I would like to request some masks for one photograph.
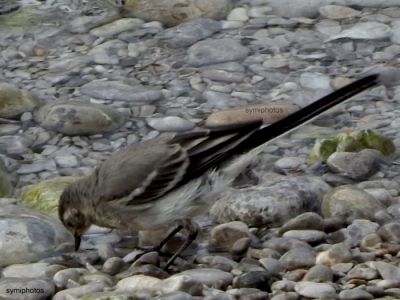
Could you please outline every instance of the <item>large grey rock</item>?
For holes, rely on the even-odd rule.
[[[319,212],[323,195],[331,188],[326,183],[318,178],[302,176],[296,177],[287,177],[276,174],[272,174],[270,182],[266,181],[264,184],[241,189],[232,189],[227,191],[211,208],[211,216],[221,223],[238,220],[242,221],[251,226],[269,225],[274,226],[279,226],[300,214],[309,211]]]
[[[353,186],[340,186],[333,189],[324,196],[322,203],[322,213],[324,217],[340,217],[350,222],[356,219],[366,219],[373,220],[376,212],[385,209],[381,202],[366,192]]]
[[[49,103],[41,108],[36,115],[36,119],[42,127],[68,135],[89,135],[111,131],[121,126],[125,118],[117,111],[104,105],[99,104],[74,101],[58,101],[60,102]]]
[[[43,258],[51,256],[67,250],[69,251],[73,249],[74,239],[71,233],[55,218],[45,214],[21,206],[9,205],[0,207],[0,266],[6,266],[12,264],[32,262],[37,261]]]
[[[378,172],[380,167],[381,155],[379,151],[371,149],[366,149],[359,152],[336,152],[329,156],[327,163],[331,171],[344,175],[352,179],[357,180],[361,180],[366,179]]]

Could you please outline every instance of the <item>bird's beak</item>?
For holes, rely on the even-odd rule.
[[[76,233],[75,234],[74,236],[75,240],[75,251],[78,251],[81,243],[81,235]]]

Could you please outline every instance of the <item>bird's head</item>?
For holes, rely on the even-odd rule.
[[[87,213],[85,215],[85,199],[82,197],[84,196],[79,189],[79,185],[73,184],[65,189],[61,195],[58,209],[59,217],[64,226],[74,235],[75,241],[75,251],[79,250],[82,235],[86,232],[92,223],[89,218]]]

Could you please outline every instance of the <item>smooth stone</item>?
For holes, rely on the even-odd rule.
[[[70,268],[62,270],[61,270],[54,274],[53,279],[53,281],[58,289],[66,289],[70,281],[78,282],[82,275],[87,274],[90,272],[86,269],[82,268]]]
[[[211,208],[210,215],[220,223],[224,223],[236,220],[239,220],[251,226],[259,226],[265,224],[272,226],[280,226],[288,220],[306,211],[319,211],[321,200],[323,196],[330,188],[325,182],[315,177],[300,176],[292,177],[282,176],[275,173],[271,174],[263,174],[264,178],[263,183],[258,185],[240,189],[233,189],[227,190],[224,194]]]
[[[55,292],[55,288],[53,283],[49,280],[32,278],[9,278],[0,278],[0,299],[15,300],[36,300],[49,299],[53,296]]]
[[[55,265],[53,266],[48,263],[44,263],[38,262],[39,263],[23,264],[16,264],[10,265],[4,268],[1,273],[2,277],[25,278],[33,278],[52,279],[54,274],[61,270],[59,269],[64,269],[64,267],[60,265],[60,266]]]
[[[12,136],[10,135],[0,136],[0,153],[2,153],[12,155],[16,155],[29,153],[31,152],[30,148],[34,142],[30,137],[23,135],[18,134]]]
[[[156,130],[161,132],[168,131],[187,131],[192,129],[196,126],[195,125],[194,123],[188,120],[175,116],[165,116],[167,117],[157,118],[149,118],[146,120],[149,126]]]
[[[317,230],[323,230],[324,228],[324,221],[320,215],[316,213],[312,212],[306,212],[304,213],[299,215],[285,223],[279,230],[279,233],[282,234],[290,230],[312,229]]]
[[[329,282],[333,281],[333,273],[331,269],[327,266],[319,264],[317,264],[308,270],[303,279],[303,281],[324,282]]]
[[[368,178],[379,171],[381,159],[380,154],[377,150],[367,149],[358,152],[336,152],[329,156],[327,160],[327,164],[331,171],[335,173],[339,173],[352,179],[357,180],[363,180]]]
[[[270,124],[275,122],[298,110],[297,106],[289,104],[275,103],[277,104],[269,104],[251,105],[240,108],[226,110],[214,112],[210,114],[204,124],[208,127],[217,127],[227,125],[239,124],[246,123],[256,120],[263,120],[263,123]]]
[[[89,282],[91,283],[81,285],[79,286],[68,288],[57,292],[52,299],[53,300],[63,300],[76,299],[91,293],[99,292],[103,291],[106,287],[105,283],[99,282]]]
[[[73,168],[78,166],[79,164],[77,157],[74,155],[59,155],[54,157],[56,163],[58,167],[63,168]]]
[[[322,203],[322,213],[324,217],[341,217],[349,222],[355,219],[374,219],[375,212],[385,209],[381,203],[381,202],[362,190],[353,186],[341,186],[333,189],[324,195]]]
[[[329,38],[327,41],[331,41],[344,38],[349,38],[359,40],[377,40],[384,39],[390,37],[391,33],[391,28],[387,25],[382,23],[376,22],[361,22],[356,24],[352,27],[344,30],[339,34]]]
[[[173,293],[169,293],[152,298],[154,300],[195,300],[196,298],[187,293],[181,292],[171,292]],[[131,299],[126,299],[129,300]]]
[[[227,223],[218,225],[210,230],[209,242],[209,246],[213,249],[217,249],[221,251],[228,251],[232,248],[236,241],[242,238],[249,238],[250,234],[248,226],[244,223],[239,221],[235,221]]]
[[[13,85],[6,83],[0,83],[0,118],[13,118],[17,117],[25,112],[32,111],[38,104],[38,102],[29,92],[19,89]]]
[[[155,293],[161,290],[162,284],[162,280],[159,279],[154,277],[143,275],[133,275],[135,276],[128,277],[120,280],[116,285],[117,292],[118,291],[123,291],[136,292],[144,290],[153,293]]]
[[[295,248],[290,250],[283,255],[279,260],[285,270],[289,271],[301,268],[309,268],[315,265],[316,259],[314,252],[308,248],[304,247],[298,247],[300,248]]]
[[[148,299],[152,296],[147,293],[135,293],[134,296],[129,292],[111,291],[113,292],[96,292],[83,295],[78,299],[81,300],[127,300],[144,299]],[[177,300],[182,300],[179,298],[177,298]],[[150,298],[153,299],[157,299],[155,298]],[[66,299],[64,300],[68,300],[70,299]],[[191,300],[193,299],[189,299],[187,300]]]
[[[277,172],[281,174],[289,175],[290,174],[304,172],[306,167],[306,159],[301,157],[283,157],[275,162],[274,165],[274,169]]]
[[[85,33],[89,32],[92,28],[98,27],[113,21],[118,17],[115,13],[115,15],[111,14],[100,14],[102,15],[88,16],[80,16],[73,18],[73,19],[68,25],[67,27],[70,33]]]
[[[395,222],[392,222],[385,224],[379,228],[377,232],[379,235],[384,241],[396,243],[400,243],[400,223]]]
[[[310,243],[317,243],[325,241],[328,235],[324,232],[319,230],[304,229],[302,230],[290,230],[285,232],[282,236],[288,238],[293,238]]]
[[[31,185],[25,188],[21,196],[22,203],[23,203],[39,211],[52,214],[57,214],[58,208],[58,204],[60,196],[64,189],[72,183],[79,179],[81,177],[66,176],[62,176],[42,181],[36,184]]]
[[[210,0],[188,0],[190,1],[176,0],[127,0],[124,8],[138,18],[148,21],[158,21],[168,26],[173,26],[184,22],[191,19],[195,19],[199,17],[204,17],[214,19],[222,19],[228,14],[232,7],[232,3],[231,0],[220,0],[216,1]]]
[[[272,283],[278,279],[277,277],[276,277],[271,273],[267,271],[249,271],[251,272],[244,273],[234,278],[233,283],[233,288],[243,289],[244,288],[255,288],[264,291],[271,291],[270,287]]]
[[[229,272],[233,269],[238,267],[238,263],[226,257],[217,255],[205,255],[196,257],[196,261],[200,264],[201,264],[222,270],[223,271]]]
[[[49,159],[47,160],[41,159],[35,161],[30,164],[22,164],[16,171],[17,174],[21,175],[35,173],[39,173],[44,171],[48,171],[55,172],[56,170],[56,165],[54,161],[54,160]]]
[[[176,275],[169,278],[165,279],[162,283],[161,291],[165,294],[182,291],[180,292],[185,292],[191,295],[196,296],[202,296],[203,284],[192,277],[187,275]]]
[[[100,99],[122,101],[128,101],[136,103],[146,103],[158,100],[162,97],[161,91],[157,89],[143,86],[139,85],[131,85],[118,81],[114,81],[94,80],[84,85],[80,88],[80,92],[85,95],[96,98]]]
[[[386,280],[395,279],[400,279],[400,267],[394,265],[383,261],[374,261],[376,262],[371,262],[371,263],[377,270],[382,278]]]
[[[346,276],[349,279],[354,279],[373,280],[379,278],[379,276],[377,270],[373,268],[374,267],[366,264],[366,263],[362,263],[357,265],[352,269],[350,270]]]
[[[320,13],[323,17],[331,19],[343,19],[355,17],[359,16],[361,13],[360,11],[353,9],[349,7],[336,5],[325,5],[327,6],[322,6],[319,10]]]
[[[375,198],[379,200],[382,204],[388,207],[392,205],[394,202],[393,196],[391,194],[387,189],[381,188],[372,188],[370,189],[364,189],[364,190]],[[390,213],[389,209],[388,212]]]
[[[217,282],[220,287],[226,287],[232,283],[233,277],[232,273],[225,272],[217,269],[209,268],[200,268],[196,269],[192,269],[181,272],[172,276],[186,275],[191,277],[195,280],[209,287],[214,286]]]
[[[300,83],[302,87],[313,89],[320,89],[327,90],[327,91],[331,90],[330,81],[330,77],[327,75],[320,73],[315,73],[305,72],[307,73],[302,73],[300,77]]]
[[[110,40],[100,44],[93,46],[87,55],[91,61],[97,64],[106,65],[117,65],[121,63],[121,57],[118,53],[126,52],[127,44],[117,39],[113,39],[115,40]]]
[[[331,246],[328,250],[320,252],[317,254],[316,261],[317,264],[325,265],[329,267],[331,267],[340,263],[347,263],[351,261],[352,259],[352,255],[348,246],[343,243],[339,243]]]
[[[348,290],[344,290],[339,293],[339,299],[342,300],[370,300],[374,299],[374,296],[360,288],[354,288],[356,289]]]
[[[232,61],[238,61],[242,60],[247,57],[250,51],[247,47],[243,46],[239,41],[229,38],[223,38],[218,40],[210,39],[200,41],[190,47],[187,52],[187,63],[195,67],[205,66],[206,65],[215,64]]]
[[[0,207],[0,240],[3,241],[0,245],[0,265],[4,266],[13,264],[26,263],[40,260],[40,259],[54,255],[64,251],[72,250],[74,242],[73,236],[58,220],[51,216],[23,207],[12,205]]]
[[[324,297],[329,299],[329,297],[335,298],[336,296],[336,292],[333,286],[329,284],[325,283],[320,283],[303,281],[301,282],[296,283],[295,287],[295,291],[300,295],[305,297],[314,298],[320,298]]]
[[[228,20],[226,21],[247,21],[249,18],[247,9],[243,7],[236,7],[229,13],[226,19]]]
[[[222,29],[221,22],[210,19],[204,18],[199,18],[192,20],[188,21],[166,30],[162,32],[159,36],[160,43],[166,45],[171,48],[185,48],[190,46],[199,41],[211,36]]]
[[[90,34],[94,35],[98,37],[109,38],[118,34],[125,31],[133,31],[141,26],[144,22],[143,20],[132,18],[123,18],[112,22],[95,28],[90,31]]]
[[[121,126],[124,121],[124,117],[117,111],[104,105],[77,101],[58,101],[43,106],[38,112],[36,116],[37,121],[45,128],[51,130],[62,133],[66,135],[89,135],[111,131]]]
[[[379,227],[379,224],[368,220],[360,219],[355,219],[346,229],[341,229],[330,235],[332,240],[338,239],[338,241],[343,242],[349,246],[352,247],[358,246],[361,242],[363,238],[369,234],[375,233]]]

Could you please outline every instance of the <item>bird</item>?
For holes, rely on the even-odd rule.
[[[75,236],[75,251],[79,250],[82,235],[94,224],[104,227],[136,231],[143,230],[153,230],[176,226],[155,249],[160,250],[177,232],[184,230],[187,234],[183,243],[167,262],[164,269],[168,269],[174,261],[196,238],[200,227],[193,221],[193,217],[206,213],[219,194],[232,183],[234,175],[241,171],[241,166],[264,144],[286,133],[315,118],[325,111],[369,88],[391,81],[390,72],[369,74],[341,88],[276,122],[269,125],[262,124],[262,120],[216,128],[204,128],[176,134],[172,136],[163,136],[130,145],[112,155],[95,169],[92,174],[77,181],[65,188],[60,197],[58,211],[59,217],[64,226]]]

